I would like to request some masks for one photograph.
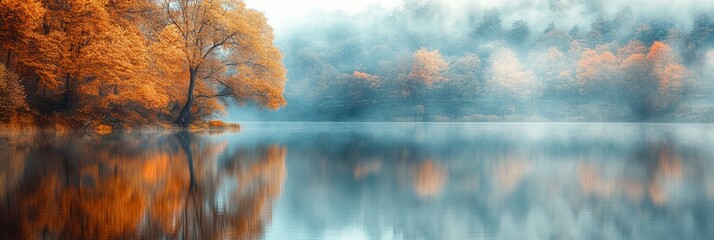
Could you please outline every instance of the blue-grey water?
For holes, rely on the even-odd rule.
[[[240,132],[185,132],[139,131],[109,134],[40,132],[22,133],[4,131],[0,138],[0,239],[422,239],[714,239],[714,125],[700,124],[553,123],[479,123],[463,124],[419,123],[245,123]]]

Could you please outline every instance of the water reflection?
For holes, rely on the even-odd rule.
[[[162,238],[197,239],[244,238],[259,236],[270,219],[271,205],[280,192],[285,178],[285,148],[277,146],[264,146],[248,148],[229,146],[228,141],[218,141],[209,136],[197,135],[186,132],[170,133],[145,133],[100,136],[71,134],[61,135],[38,133],[31,136],[4,135],[0,146],[3,157],[1,172],[4,205],[0,209],[0,229],[3,237],[31,239],[98,239],[131,238],[151,239]]]
[[[714,193],[713,158],[714,126],[677,124],[352,124],[246,124],[242,133],[228,134],[156,133],[146,132],[100,136],[43,134],[25,135],[0,134],[0,200],[0,230],[3,236],[33,238],[121,238],[232,239],[239,238],[292,239],[706,239],[714,237]]]
[[[253,134],[248,130],[245,138],[281,142],[290,148],[288,165],[291,175],[266,237],[272,239],[341,239],[577,239],[707,239],[714,235],[712,186],[714,179],[709,173],[714,169],[710,144],[714,138],[714,128],[707,125],[563,124],[342,124],[315,128],[311,125],[298,126],[275,134],[281,137],[260,137],[257,132],[270,131],[270,125]]]

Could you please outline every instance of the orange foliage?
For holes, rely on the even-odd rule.
[[[668,45],[662,42],[655,42],[651,47],[649,52],[647,58],[651,63],[653,67],[653,74],[656,78],[657,90],[656,95],[658,96],[652,100],[652,107],[656,110],[669,108],[681,100],[684,85],[688,80],[690,74],[688,69],[680,63],[680,61],[673,49]]]
[[[3,2],[0,8],[1,21],[9,24],[14,30],[7,35],[0,35],[3,43],[0,48],[8,53],[7,65],[14,65],[13,70],[39,89],[35,91],[27,91],[32,99],[40,99],[43,104],[31,106],[43,110],[62,110],[72,112],[71,119],[89,119],[106,123],[131,122],[143,118],[140,114],[133,114],[138,118],[131,118],[132,113],[141,110],[146,116],[146,109],[159,109],[165,106],[165,101],[161,101],[161,95],[156,94],[158,86],[152,81],[147,81],[149,70],[145,33],[142,28],[140,13],[149,7],[149,1],[140,0],[117,3],[110,1],[77,0],[63,1],[21,1],[9,0]],[[142,109],[131,108],[138,104]],[[47,106],[48,102],[56,105]]]
[[[615,55],[608,51],[599,52],[592,49],[585,49],[577,66],[577,81],[581,86],[594,85],[599,87],[584,87],[585,91],[594,88],[600,90],[606,85],[614,81],[614,74],[616,71],[618,64],[618,60]]]
[[[654,72],[659,80],[659,86],[660,94],[664,95],[679,91],[682,86],[683,82],[688,76],[688,70],[685,66],[681,65],[679,60],[673,49],[668,45],[662,42],[655,42],[651,47],[647,57],[651,62],[654,68]]]
[[[18,113],[23,111],[27,111],[27,105],[25,101],[25,95],[23,87],[20,84],[18,79],[16,75],[6,70],[6,68],[2,65],[0,65],[0,95],[3,98],[3,102],[0,106],[0,122],[7,121],[14,115]]]
[[[623,56],[624,58],[621,62],[619,68],[622,74],[623,80],[627,83],[628,87],[634,92],[644,92],[641,82],[645,81],[650,78],[651,74],[651,67],[652,67],[645,54],[641,53],[635,53],[628,56]]]
[[[0,2],[0,38],[6,41],[0,41],[0,47],[7,49],[20,47],[11,43],[28,37],[39,25],[41,19],[44,15],[46,11],[39,0],[4,0]]]
[[[625,59],[629,56],[637,54],[646,54],[647,50],[648,50],[646,46],[644,46],[641,42],[634,40],[632,41],[631,41],[626,45],[618,49],[617,53],[617,57],[620,59]]]
[[[676,92],[680,90],[682,86],[682,81],[687,77],[688,73],[687,68],[680,64],[671,64],[666,66],[663,70],[658,71],[659,83],[659,89],[662,94],[669,92]]]
[[[261,13],[247,8],[243,2],[238,0],[200,1],[171,0],[163,1],[139,0],[115,1],[93,0],[42,1],[36,0],[5,0],[0,3],[0,49],[5,67],[35,89],[26,90],[29,106],[42,112],[60,112],[77,124],[94,125],[98,122],[111,125],[143,124],[167,121],[178,113],[178,105],[185,103],[190,106],[190,114],[200,120],[211,117],[224,109],[218,97],[230,97],[240,103],[251,101],[273,110],[286,104],[282,95],[286,79],[281,54],[273,44],[272,30]]]
[[[448,69],[449,65],[442,57],[438,50],[434,50],[430,51],[425,48],[421,48],[413,54],[414,60],[409,77],[415,79],[423,81],[428,86],[436,82],[444,81],[448,80],[444,74],[447,69]]]
[[[369,82],[370,86],[373,87],[378,87],[380,84],[380,77],[375,75],[373,75],[359,71],[353,71],[352,76],[355,78],[364,80],[368,82]]]
[[[670,46],[663,42],[656,41],[650,48],[647,56],[649,60],[653,63],[656,69],[660,69],[667,65],[672,64],[679,61],[674,51]]]
[[[188,78],[182,80],[188,87],[185,103],[176,121],[179,125],[186,126],[192,121],[192,115],[197,114],[210,116],[213,112],[193,108],[194,97],[200,105],[210,104],[218,97],[231,97],[240,103],[251,101],[270,109],[275,109],[287,104],[282,95],[286,78],[286,71],[282,64],[282,55],[273,44],[272,28],[268,24],[262,13],[247,8],[242,1],[232,0],[202,1],[168,0],[161,3],[169,24],[165,30],[173,32],[170,42],[174,42],[175,53],[179,55],[189,74]],[[196,86],[199,92],[194,96]],[[203,80],[207,81],[204,86]]]

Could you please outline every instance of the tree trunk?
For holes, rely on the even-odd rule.
[[[189,90],[188,88],[187,100],[175,122],[175,123],[181,127],[187,127],[191,121],[191,107],[194,99],[193,94],[196,78],[197,73],[197,69],[193,68],[188,69],[190,73]]]
[[[6,69],[10,70],[11,66],[10,67],[11,61],[11,53],[8,49],[7,53],[5,67],[6,65]]]
[[[183,150],[187,157],[189,169],[189,175],[190,179],[189,186],[189,193],[193,192],[196,187],[196,180],[194,167],[193,162],[193,157],[191,147],[191,141],[192,135],[186,131],[182,131],[175,135],[178,139]]]
[[[62,102],[60,104],[60,108],[64,110],[69,110],[72,106],[72,101],[73,103],[75,96],[74,89],[75,80],[71,75],[67,74],[66,76],[65,83],[65,90],[64,90]]]

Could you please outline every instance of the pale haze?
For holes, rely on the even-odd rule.
[[[244,0],[248,7],[264,12],[269,21],[277,30],[296,18],[303,18],[307,12],[319,10],[332,11],[336,10],[348,12],[357,12],[365,9],[371,6],[394,7],[401,3],[401,0],[361,0],[357,1],[353,0],[270,0]]]
[[[449,7],[453,15],[461,15],[465,9],[509,9],[516,14],[515,18],[533,22],[546,20],[550,22],[556,19],[564,19],[575,22],[583,21],[590,13],[581,7],[585,5],[589,5],[605,13],[613,14],[624,7],[632,7],[632,11],[640,15],[659,16],[667,16],[684,22],[691,21],[692,13],[704,13],[714,10],[714,1],[708,0],[681,0],[677,1],[663,0],[634,0],[611,2],[605,1],[601,3],[579,0],[536,0],[530,1],[512,0],[442,0],[440,2]],[[405,2],[404,0],[244,0],[248,7],[264,12],[269,22],[278,33],[293,23],[309,17],[311,11],[340,11],[348,13],[357,13],[371,7],[394,8]],[[512,17],[504,16],[506,21],[510,23]],[[560,10],[553,10],[555,6]]]

